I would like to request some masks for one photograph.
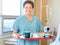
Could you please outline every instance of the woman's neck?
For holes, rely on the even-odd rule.
[[[25,15],[29,21],[32,21],[32,15]]]
[[[33,14],[25,14],[26,17],[30,17],[31,19],[32,15]]]

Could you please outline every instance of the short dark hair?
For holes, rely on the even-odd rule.
[[[27,4],[31,4],[33,9],[34,7],[34,3],[32,1],[28,0],[24,2],[23,5],[23,9],[26,3]]]

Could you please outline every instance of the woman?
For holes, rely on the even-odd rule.
[[[18,17],[15,22],[13,26],[14,31],[13,32],[14,35],[15,33],[14,38],[17,38],[18,39],[17,44],[18,45],[40,45],[39,42],[40,41],[34,40],[20,40],[19,37],[21,35],[26,31],[30,31],[30,33],[39,33],[42,29],[43,31],[43,27],[40,21],[36,16],[32,15],[32,11],[34,7],[34,5],[32,1],[25,1],[23,5],[23,6],[25,13],[22,17]]]

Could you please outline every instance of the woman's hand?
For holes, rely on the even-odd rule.
[[[18,39],[20,35],[18,34],[13,34],[13,37],[17,39]]]
[[[19,35],[15,29],[13,32],[13,37],[17,39],[19,38],[20,34]]]

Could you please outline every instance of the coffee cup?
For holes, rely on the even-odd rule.
[[[24,35],[25,38],[30,38],[30,32],[25,32]]]

